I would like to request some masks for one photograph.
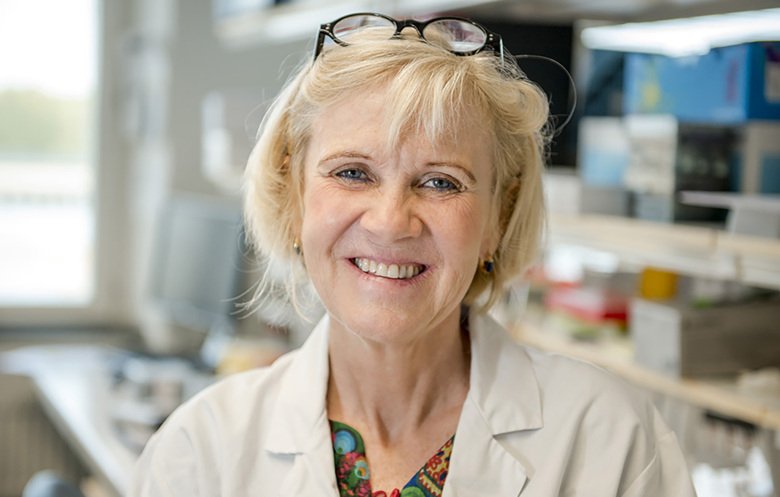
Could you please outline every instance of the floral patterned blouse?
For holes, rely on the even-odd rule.
[[[330,421],[337,481],[340,497],[440,497],[447,475],[454,436],[449,439],[406,484],[401,490],[393,489],[389,495],[384,491],[380,490],[371,492],[370,475],[363,441],[361,435],[353,428],[343,423]]]

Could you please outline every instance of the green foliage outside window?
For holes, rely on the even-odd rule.
[[[91,109],[91,102],[83,99],[71,99],[55,97],[33,90],[0,90],[0,155],[18,155],[55,156],[65,158],[83,158],[89,149],[88,137],[90,130],[88,125]]]

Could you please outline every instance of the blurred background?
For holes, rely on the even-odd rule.
[[[371,11],[420,19],[445,14],[469,17],[500,34],[511,53],[553,57],[573,75],[576,92],[563,70],[539,59],[520,59],[521,68],[551,97],[551,112],[560,124],[574,107],[574,117],[553,142],[545,185],[550,217],[544,254],[525,280],[511,287],[494,313],[523,343],[589,360],[615,372],[653,398],[682,443],[699,496],[780,496],[780,111],[780,12],[776,1],[672,0],[589,1],[571,0],[334,0],[326,3],[313,0],[0,0],[0,497],[19,497],[30,478],[44,470],[79,487],[89,497],[123,495],[133,462],[149,436],[178,404],[221,376],[267,364],[303,340],[320,310],[314,305],[297,315],[275,285],[255,287],[263,268],[243,241],[239,181],[263,113],[295,67],[310,61],[318,25],[350,12]],[[261,308],[250,304],[256,293],[267,297]]]

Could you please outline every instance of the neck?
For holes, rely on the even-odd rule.
[[[346,422],[387,442],[405,437],[410,433],[422,429],[444,416],[458,416],[468,391],[469,363],[469,345],[468,333],[460,329],[460,314],[455,312],[437,327],[422,334],[418,340],[399,343],[387,343],[368,340],[331,321],[329,350],[330,372],[328,391],[328,414],[331,419]]]

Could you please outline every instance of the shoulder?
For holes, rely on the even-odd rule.
[[[281,380],[287,373],[298,351],[292,351],[278,359],[270,366],[232,375],[219,380],[191,398],[179,407],[166,422],[164,426],[190,427],[195,428],[205,424],[210,428],[220,427],[222,422],[235,426],[262,419],[262,413],[272,406],[279,392]]]
[[[508,394],[527,395],[529,390],[536,390],[545,418],[556,417],[559,413],[570,418],[577,412],[581,415],[615,417],[649,423],[654,415],[654,409],[647,394],[615,374],[591,363],[564,355],[538,349],[519,343],[500,325],[488,317],[483,316],[474,321],[478,335],[473,338],[480,343],[476,357],[484,363],[493,362],[499,366],[491,366],[496,372],[495,381],[512,386],[502,387]],[[485,370],[484,365],[477,366]]]
[[[153,452],[170,455],[176,452],[188,452],[201,455],[216,451],[219,446],[231,443],[234,434],[241,430],[263,431],[264,421],[269,417],[270,410],[279,394],[280,379],[284,377],[297,353],[294,351],[279,358],[270,366],[232,375],[219,380],[191,398],[176,409],[155,434],[144,449],[144,454]]]
[[[686,461],[673,431],[669,428],[652,402],[649,392],[636,387],[617,375],[589,363],[556,354],[525,348],[527,354],[533,363],[541,393],[545,424],[539,434],[541,440],[562,437],[569,448],[566,465],[570,474],[577,475],[569,484],[588,480],[614,495],[626,496],[667,495],[694,496]],[[597,473],[599,478],[590,478]]]
[[[484,336],[473,337],[482,344],[476,356],[480,363],[475,367],[492,375],[485,384],[493,391],[499,391],[502,395],[485,395],[482,408],[486,412],[502,407],[509,407],[521,416],[539,421],[532,424],[538,429],[523,436],[539,451],[556,447],[578,460],[578,453],[585,451],[598,459],[606,455],[624,460],[632,473],[637,474],[655,457],[661,441],[674,436],[661,418],[651,401],[649,394],[611,372],[584,361],[522,345],[513,340],[503,328],[488,320],[482,320],[476,331]]]
[[[482,369],[495,372],[490,389],[503,395],[486,394],[481,407],[484,413],[499,412],[505,407],[510,407],[515,416],[538,420],[525,429],[502,435],[503,444],[521,457],[531,478],[528,495],[569,495],[586,481],[596,495],[642,496],[647,495],[693,495],[685,463],[674,434],[665,424],[652,402],[649,394],[607,370],[584,361],[518,344],[499,326],[488,326],[478,329],[482,333],[491,333],[491,338],[481,338],[484,350],[479,355]],[[538,416],[529,416],[528,404],[537,405]]]
[[[583,409],[599,411],[604,410],[624,416],[631,414],[644,419],[653,414],[653,408],[648,394],[616,374],[591,363],[559,354],[545,351],[526,346],[519,345],[530,360],[542,396],[548,405],[556,403],[556,399],[570,407],[578,406]]]
[[[673,435],[662,419],[654,405],[648,392],[639,388],[613,373],[587,362],[531,348],[525,348],[533,366],[539,388],[547,426],[564,426],[570,428],[572,436],[577,433],[577,440],[588,439],[588,443],[597,443],[614,455],[625,458],[635,457],[637,461],[650,461],[657,450],[658,441]]]
[[[270,410],[279,394],[280,379],[285,376],[298,352],[294,351],[280,358],[268,367],[229,376],[206,388],[178,408],[148,442],[136,464],[129,496],[164,495],[218,495],[225,462],[239,456],[235,454],[248,445],[254,450],[270,432]]]

